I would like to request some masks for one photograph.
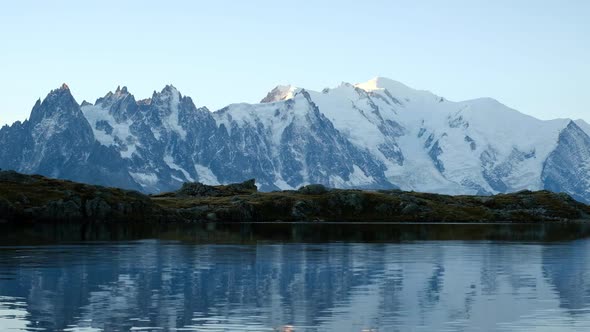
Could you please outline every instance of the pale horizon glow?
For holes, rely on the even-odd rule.
[[[127,86],[137,99],[146,98],[171,83],[184,95],[192,97],[196,105],[216,110],[229,104],[243,102],[256,103],[277,85],[290,85],[318,91],[347,82],[354,84],[367,81],[376,76],[387,77],[417,89],[427,90],[453,101],[490,97],[524,113],[543,119],[566,118],[590,120],[590,108],[587,96],[590,76],[590,2],[579,0],[565,2],[524,0],[518,2],[503,0],[491,2],[462,0],[440,1],[374,1],[354,2],[342,0],[283,2],[257,0],[248,2],[221,1],[118,1],[108,0],[85,2],[67,0],[47,1],[24,0],[5,4],[0,15],[0,37],[3,45],[0,55],[0,92],[0,126],[28,118],[34,102],[65,82],[69,85],[76,100],[93,102],[119,86]]]

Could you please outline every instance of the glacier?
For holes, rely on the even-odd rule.
[[[173,190],[188,180],[210,184],[238,182],[255,177],[261,190],[288,190],[312,183],[320,183],[330,187],[371,189],[394,188],[435,193],[488,195],[526,190],[549,190],[567,193],[584,202],[590,202],[590,125],[583,121],[566,119],[540,120],[514,110],[491,98],[484,98],[454,102],[430,92],[411,88],[397,81],[378,77],[359,84],[343,83],[336,87],[317,91],[291,86],[276,86],[258,104],[236,103],[213,112],[205,107],[196,107],[192,99],[170,85],[146,99],[136,100],[126,87],[120,87],[91,103],[86,101],[78,104],[65,84],[35,104],[29,119],[0,129],[0,168],[152,193]]]

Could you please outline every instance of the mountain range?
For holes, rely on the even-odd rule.
[[[277,86],[257,104],[235,103],[213,113],[205,107],[197,107],[191,98],[183,95],[171,84],[147,99],[138,100],[123,86],[92,103],[76,101],[65,84],[35,103],[28,120],[0,128],[0,168],[95,184],[133,189],[148,193],[176,190],[182,183],[196,181],[208,184],[229,183],[254,178],[262,191],[294,189],[306,184],[317,183],[339,188],[381,189],[388,188],[449,194],[468,194],[487,195],[525,190],[545,189],[566,193],[583,202],[590,202],[590,125],[581,120],[560,119],[545,121],[523,114],[489,98],[453,102],[427,91],[416,90],[387,78],[376,78],[360,84],[342,83],[339,87],[315,91],[289,86]]]

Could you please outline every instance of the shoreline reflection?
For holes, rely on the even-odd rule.
[[[228,245],[197,245],[170,241],[147,240],[134,242],[93,245],[62,245],[0,248],[0,327],[23,331],[62,330],[69,331],[151,329],[194,331],[405,331],[409,330],[490,331],[523,331],[541,325],[555,329],[578,331],[590,329],[590,240],[555,243],[536,243],[522,244],[506,242],[466,241],[418,242],[386,244],[352,243]]]

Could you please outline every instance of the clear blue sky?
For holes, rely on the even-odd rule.
[[[454,101],[489,96],[525,113],[542,118],[569,117],[590,119],[590,1],[580,0],[542,1],[527,0],[369,1],[256,1],[171,1],[69,1],[4,1],[0,14],[0,125],[27,118],[35,101],[63,82],[68,83],[79,103],[84,99],[92,101],[120,85],[126,85],[137,98],[146,98],[169,82],[194,99],[197,105],[216,109],[233,102],[256,102],[277,84],[291,84],[312,89],[332,87],[343,81],[355,83],[377,76],[389,77],[416,88],[427,89]]]

